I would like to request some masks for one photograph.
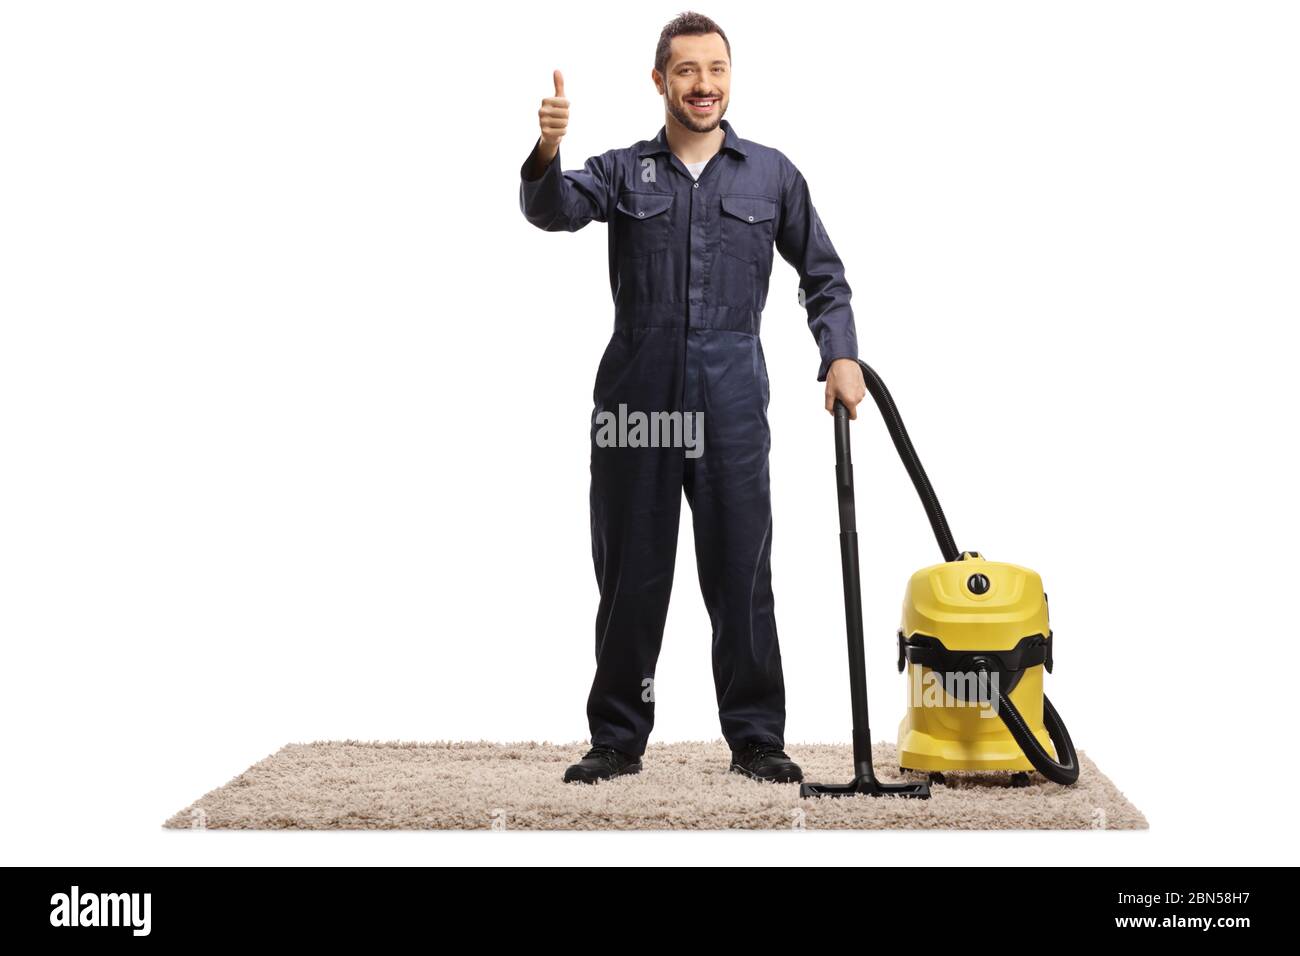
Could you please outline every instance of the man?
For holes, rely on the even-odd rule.
[[[654,716],[653,681],[671,590],[683,490],[691,507],[699,581],[712,624],[712,660],[721,729],[732,751],[731,770],[762,780],[798,782],[803,774],[784,749],[785,697],[770,578],[771,516],[769,489],[768,378],[758,332],[775,250],[798,271],[809,324],[819,346],[826,410],[842,399],[854,417],[865,392],[844,269],[815,210],[804,178],[782,152],[738,137],[724,116],[729,104],[731,48],[721,28],[706,16],[686,12],[663,28],[651,77],[665,105],[665,124],[655,138],[588,158],[581,170],[562,170],[558,152],[570,113],[560,70],[554,73],[555,95],[541,101],[540,136],[521,169],[520,206],[528,222],[547,231],[575,231],[593,220],[608,223],[610,280],[615,306],[614,330],[597,371],[593,395],[590,507],[593,555],[600,596],[596,625],[596,673],[587,704],[591,749],[563,778],[584,783],[639,771]],[[702,425],[694,450],[664,442],[611,441],[613,416],[679,414]]]

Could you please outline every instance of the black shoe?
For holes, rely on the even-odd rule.
[[[731,771],[740,773],[758,780],[782,783],[801,782],[803,777],[801,769],[779,746],[769,743],[752,743],[743,746],[741,750],[732,752]]]
[[[639,773],[643,767],[639,758],[605,745],[596,745],[577,763],[568,767],[564,775],[564,782],[594,783],[599,780],[627,774]]]

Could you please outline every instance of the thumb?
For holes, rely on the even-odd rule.
[[[561,71],[557,69],[553,73],[553,77],[555,89],[555,96],[562,99],[565,95],[564,90],[564,83]]]

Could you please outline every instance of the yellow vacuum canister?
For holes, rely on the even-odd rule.
[[[1037,771],[1058,782],[1069,783],[1077,779],[1077,761],[1067,733],[1043,693],[1043,673],[1052,669],[1052,641],[1047,598],[1038,573],[1019,565],[985,560],[978,552],[963,552],[958,559],[918,570],[909,580],[903,603],[897,668],[907,673],[908,708],[898,730],[899,767],[920,771],[974,770]]]

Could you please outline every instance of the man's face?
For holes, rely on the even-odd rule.
[[[665,76],[660,78],[656,70],[654,79],[664,96],[667,112],[685,127],[697,132],[708,132],[717,128],[729,104],[730,62],[724,41],[718,33],[695,36],[678,36],[673,38]]]

